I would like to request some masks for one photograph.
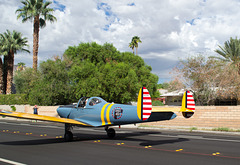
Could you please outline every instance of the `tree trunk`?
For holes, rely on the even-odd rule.
[[[136,49],[136,56],[138,54],[137,51],[137,46]]]
[[[14,60],[14,53],[11,49],[8,56],[7,71],[7,83],[6,90],[6,94],[11,94],[12,92],[12,88],[13,76]]]
[[[237,64],[238,71],[238,75],[240,75],[240,63]]]
[[[39,40],[39,26],[40,22],[39,20],[39,16],[40,15],[34,17],[34,22],[33,37],[33,69],[36,70],[37,70],[38,60],[38,50],[39,44],[38,46]]]
[[[3,94],[6,94],[7,78],[7,74],[8,66],[8,55],[6,55],[4,56],[3,71]]]
[[[3,94],[3,89],[4,85],[3,78],[3,67],[2,58],[0,58],[0,94]]]

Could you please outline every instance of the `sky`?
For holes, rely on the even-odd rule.
[[[240,37],[240,0],[146,0],[56,0],[48,0],[53,3],[49,6],[55,9],[53,15],[57,18],[57,22],[53,23],[47,22],[47,26],[40,30],[40,36],[38,60],[41,62],[50,59],[57,55],[61,56],[68,47],[76,45],[82,42],[97,42],[98,44],[111,43],[121,52],[133,52],[128,46],[133,36],[139,36],[143,43],[139,43],[138,55],[142,57],[146,63],[152,67],[152,73],[156,74],[159,78],[159,83],[167,82],[171,80],[173,75],[170,74],[173,68],[178,64],[179,60],[183,60],[189,57],[201,54],[208,56],[217,55],[214,51],[221,45],[232,37]],[[15,63],[24,62],[28,67],[32,67],[32,59],[33,27],[32,22],[21,23],[21,19],[17,20],[17,15],[15,11],[23,6],[19,0],[0,0],[0,33],[4,33],[8,29],[11,31],[15,30],[22,33],[24,37],[28,37],[30,54],[19,52],[15,55]]]

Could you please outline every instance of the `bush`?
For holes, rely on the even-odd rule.
[[[220,131],[227,132],[231,131],[231,129],[223,127],[217,127],[219,128],[214,128],[211,130],[216,131]]]
[[[157,100],[153,100],[152,103],[153,106],[164,106],[164,103],[163,105],[162,101]]]
[[[0,95],[0,105],[11,105],[18,104],[16,105],[26,104],[28,103],[27,99],[27,95],[25,94],[12,94],[10,95]]]

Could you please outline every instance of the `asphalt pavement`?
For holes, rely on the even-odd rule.
[[[123,129],[116,128],[117,136],[113,139],[109,139],[106,134],[103,128],[91,129],[93,128],[79,128],[74,127],[74,140],[71,142],[64,142],[63,138],[64,128],[63,124],[40,122],[16,121],[0,120],[0,164],[16,164],[20,165],[25,164],[59,164],[70,164],[99,165],[104,164],[119,165],[128,164],[135,165],[148,164],[175,165],[173,164],[196,165],[219,165],[223,164],[236,165],[240,165],[240,136],[238,135],[189,132],[185,132],[161,130],[122,128]]]

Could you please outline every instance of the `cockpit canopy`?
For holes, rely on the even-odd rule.
[[[85,107],[88,100],[88,97],[83,97],[79,100],[78,107],[81,108]]]
[[[94,106],[103,102],[107,102],[106,101],[99,97],[90,97],[92,98],[87,97],[83,97],[79,100],[78,107],[81,108],[85,108],[86,106],[90,106],[90,107]]]
[[[89,105],[92,106],[93,106],[102,102],[99,98],[93,98],[89,101]]]

